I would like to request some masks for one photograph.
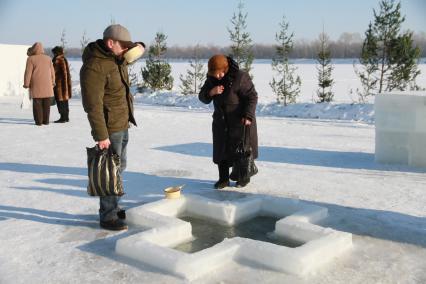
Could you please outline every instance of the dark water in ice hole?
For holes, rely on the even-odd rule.
[[[272,243],[293,248],[301,245],[304,243],[298,243],[292,240],[278,239],[272,233],[275,228],[275,223],[280,219],[278,218],[266,216],[259,216],[234,226],[227,226],[213,222],[214,221],[188,216],[183,216],[179,218],[192,224],[192,233],[195,239],[192,241],[178,245],[173,249],[189,253],[193,253],[210,247],[221,242],[226,238],[240,237]]]

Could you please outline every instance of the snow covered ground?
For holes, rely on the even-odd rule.
[[[367,119],[363,121],[289,118],[260,113],[258,118],[260,153],[258,163],[259,173],[245,189],[230,187],[217,192],[211,188],[217,177],[216,168],[211,161],[211,110],[192,106],[176,107],[142,104],[140,97],[134,113],[140,126],[131,128],[127,170],[124,175],[124,182],[127,193],[122,200],[123,207],[129,208],[163,198],[163,189],[169,186],[185,184],[184,192],[206,196],[219,195],[223,198],[232,197],[236,192],[298,198],[306,202],[328,208],[330,215],[322,225],[353,234],[354,249],[331,262],[316,274],[301,278],[269,270],[255,264],[233,262],[225,268],[206,275],[194,283],[426,283],[426,198],[424,192],[426,181],[425,169],[376,164],[374,160],[374,125]],[[20,110],[20,97],[0,97],[0,131],[2,139],[0,146],[0,283],[181,283],[185,281],[146,265],[138,265],[114,253],[115,241],[132,234],[132,228],[127,232],[112,233],[98,228],[98,199],[86,195],[86,160],[85,147],[93,145],[87,120],[78,97],[71,99],[70,123],[37,127],[33,125],[32,110]],[[56,109],[52,108],[51,121],[57,119]]]

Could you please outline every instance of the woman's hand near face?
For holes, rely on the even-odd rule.
[[[252,121],[250,119],[246,118],[242,118],[241,123],[242,121],[242,124],[246,126],[250,126],[252,123]]]
[[[209,92],[209,94],[211,97],[222,94],[224,90],[224,86],[222,85],[218,85],[220,86],[213,87]]]

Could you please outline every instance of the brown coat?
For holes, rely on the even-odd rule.
[[[32,98],[46,98],[54,96],[53,90],[55,79],[55,74],[52,62],[50,57],[44,54],[43,47],[41,43],[37,42],[31,48],[28,52],[30,55],[27,59],[25,72],[24,77],[24,88],[30,88],[30,94]]]
[[[85,49],[83,55],[83,65],[80,71],[80,81],[83,107],[87,115],[92,131],[92,135],[95,141],[99,141],[107,139],[112,133],[127,129],[130,122],[137,125],[133,113],[133,99],[130,90],[128,71],[126,62],[117,58],[111,51],[109,51],[102,40],[98,40],[89,44]]]
[[[235,148],[241,140],[243,131],[242,118],[249,118],[252,122],[250,129],[250,145],[252,148],[254,158],[258,158],[258,146],[257,129],[255,112],[257,104],[257,93],[250,77],[246,72],[239,70],[237,63],[228,57],[230,69],[221,81],[209,76],[205,82],[199,94],[199,100],[207,104],[213,100],[214,108],[212,128],[213,132],[213,161],[217,164],[226,159],[230,164],[234,159]],[[223,85],[225,88],[223,94],[213,97],[209,96],[209,90],[218,85]]]
[[[55,97],[57,101],[64,101],[69,100],[72,96],[72,88],[71,79],[68,61],[63,55],[58,55],[54,57],[52,61],[55,71],[55,79],[56,83],[54,89]]]

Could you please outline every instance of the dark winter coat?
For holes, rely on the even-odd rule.
[[[54,57],[52,61],[55,71],[55,79],[56,83],[54,89],[55,99],[58,101],[65,101],[69,100],[72,96],[72,88],[71,79],[68,61],[63,55],[58,55]]]
[[[111,133],[117,132],[127,129],[130,122],[136,125],[133,113],[133,99],[131,95],[127,65],[124,60],[120,60],[110,51],[107,48],[102,40],[98,40],[89,44],[85,49],[83,53],[83,65],[80,71],[80,79],[82,99],[84,109],[87,114],[92,131],[92,135],[95,141],[99,141],[107,139]]]
[[[248,73],[240,70],[236,62],[228,57],[229,66],[229,70],[223,79],[218,80],[210,75],[206,80],[199,94],[199,99],[204,103],[209,104],[213,99],[214,108],[212,128],[213,132],[213,162],[217,164],[226,159],[230,164],[235,159],[234,155],[235,149],[242,137],[243,127],[242,118],[249,118],[252,122],[250,129],[250,145],[252,148],[254,158],[258,158],[258,146],[257,129],[255,112],[258,98],[256,90]],[[218,85],[223,85],[225,88],[223,94],[212,97],[209,94],[209,90]]]

